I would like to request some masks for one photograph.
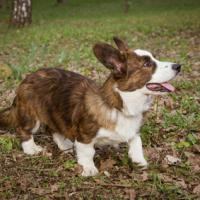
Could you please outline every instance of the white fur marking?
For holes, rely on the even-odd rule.
[[[120,143],[123,142],[127,142],[133,138],[137,133],[139,130],[142,118],[142,115],[137,116],[139,117],[127,117],[123,116],[119,117],[117,123],[115,130],[115,131],[108,130],[104,128],[100,128],[96,136],[93,140],[96,143],[101,145],[108,144],[115,146],[115,145]]]
[[[98,172],[98,170],[95,166],[93,159],[95,153],[94,144],[94,143],[87,144],[81,143],[77,141],[75,141],[75,145],[77,156],[78,162],[83,168],[82,176],[93,176],[97,174]]]
[[[145,159],[143,154],[142,143],[141,139],[139,135],[136,135],[129,143],[129,153],[128,151],[129,156],[132,160],[134,162],[140,165],[141,166],[147,167],[147,161]]]
[[[148,110],[152,102],[152,98],[148,96],[143,93],[142,89],[139,89],[132,92],[128,92],[120,91],[117,87],[116,90],[120,95],[123,101],[123,113],[126,115],[133,116],[137,116],[142,114],[143,112]]]
[[[118,144],[122,142],[128,142],[135,137],[135,136],[139,131],[141,125],[142,119],[142,113],[147,110],[148,110],[150,106],[152,101],[151,97],[148,96],[143,94],[140,89],[132,92],[125,92],[118,90],[120,89],[115,88],[115,89],[120,95],[123,101],[123,105],[124,109],[123,108],[122,112],[118,111],[117,115],[115,131],[106,130],[105,128],[100,128],[98,132],[96,137],[93,141],[98,144],[109,144],[113,145]]]
[[[95,138],[94,139],[95,143],[97,143],[97,145],[108,145],[117,146],[120,142],[124,141],[123,140],[116,132],[108,130],[104,128],[100,128]]]
[[[32,132],[32,134],[36,133],[40,127],[40,121],[38,119],[34,127],[31,132]]]
[[[53,139],[56,144],[57,144],[59,149],[63,151],[70,150],[72,151],[73,145],[73,144],[70,140],[66,138],[62,135],[58,133],[54,133],[53,135]]]
[[[162,83],[167,82],[176,76],[177,72],[176,71],[172,69],[172,65],[176,63],[168,62],[166,62],[160,61],[154,58],[152,54],[149,52],[144,50],[138,49],[134,51],[137,55],[142,56],[149,56],[156,64],[156,70],[153,75],[151,81],[150,79],[149,83]]]
[[[41,146],[35,144],[33,137],[32,135],[31,138],[29,140],[22,142],[22,146],[24,153],[31,155],[36,154],[37,154],[43,150]]]

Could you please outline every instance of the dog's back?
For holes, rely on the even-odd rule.
[[[88,90],[98,90],[97,86],[95,85],[93,81],[79,74],[72,72],[56,68],[49,68],[45,69],[41,69],[36,72],[31,74],[26,77],[20,85],[16,93],[15,104],[13,104],[14,109],[16,110],[15,115],[15,123],[9,125],[15,125],[22,138],[22,140],[27,140],[29,137],[37,122],[46,124],[53,132],[58,132],[63,134],[68,138],[73,140],[75,136],[75,132],[76,125],[80,122],[82,114],[84,111],[83,103],[85,95]]]

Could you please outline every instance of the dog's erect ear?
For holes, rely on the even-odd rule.
[[[128,45],[123,41],[117,37],[113,37],[113,39],[118,48],[122,53],[126,53],[128,50]]]
[[[98,43],[94,45],[93,50],[94,53],[97,58],[103,65],[107,67],[107,68],[112,70],[114,74],[115,75],[119,77],[126,73],[127,64],[126,61],[126,57],[122,54],[121,54],[119,50],[116,49],[110,45],[105,43]]]

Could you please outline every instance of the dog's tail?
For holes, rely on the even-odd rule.
[[[14,126],[15,126],[16,118],[15,109],[12,105],[11,107],[7,108],[2,111],[0,111],[0,129],[5,129],[10,128]]]

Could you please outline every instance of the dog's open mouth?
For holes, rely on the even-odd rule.
[[[164,92],[171,92],[175,91],[174,85],[173,87],[170,83],[166,82],[163,82],[165,83],[147,83],[146,86],[149,90],[153,91]]]

